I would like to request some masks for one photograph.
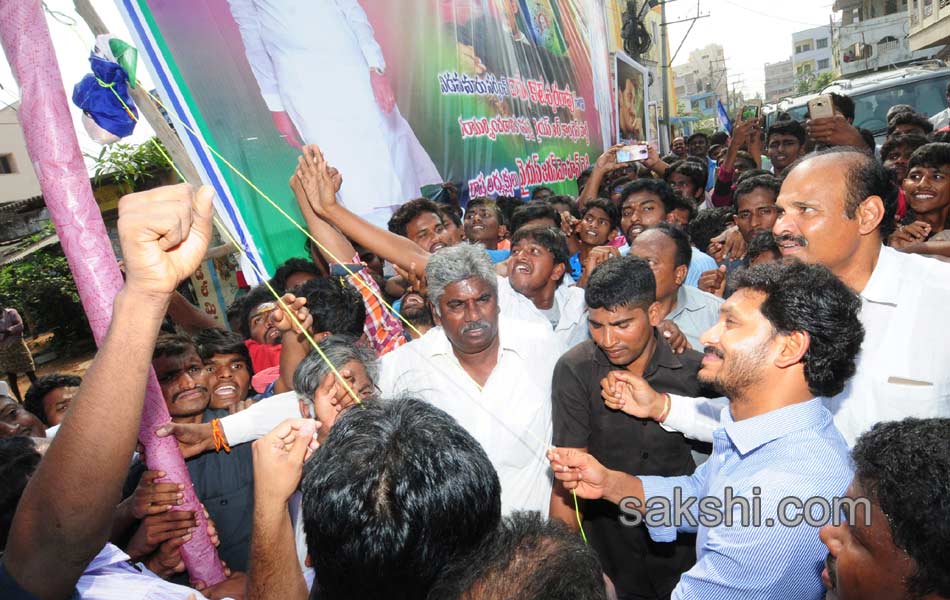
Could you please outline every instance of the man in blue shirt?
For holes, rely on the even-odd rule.
[[[852,476],[847,446],[819,397],[836,395],[855,371],[855,361],[864,335],[858,316],[861,300],[824,267],[793,262],[758,265],[737,274],[737,290],[721,308],[719,322],[701,337],[706,351],[698,377],[730,398],[713,438],[713,455],[689,477],[638,477],[606,469],[588,454],[575,450],[553,449],[549,453],[555,477],[580,497],[616,501],[631,524],[645,523],[655,541],[675,540],[677,531],[697,533],[697,564],[682,576],[671,598],[788,599],[821,598],[824,592],[819,572],[826,553],[816,529],[838,514],[831,506],[843,496]],[[631,374],[616,370],[602,381],[606,406],[637,416],[645,416],[633,398],[648,384]]]

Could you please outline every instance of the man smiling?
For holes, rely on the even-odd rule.
[[[247,399],[253,374],[249,352],[238,334],[217,329],[207,329],[198,333],[195,340],[199,354],[205,364],[215,376],[215,382],[211,391],[211,398],[209,407],[213,409],[226,408],[238,405]]]

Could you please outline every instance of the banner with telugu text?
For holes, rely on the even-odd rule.
[[[464,196],[526,196],[532,188],[543,184],[563,193],[577,194],[573,181],[611,141],[613,117],[607,27],[603,3],[593,0],[117,0],[176,127],[204,178],[218,190],[218,211],[267,272],[288,257],[304,255],[304,237],[207,146],[211,147],[294,217],[300,218],[287,183],[299,155],[293,143],[317,143],[345,178],[339,198],[353,210],[384,226],[393,208],[446,180],[461,184]],[[196,135],[183,131],[185,123]]]

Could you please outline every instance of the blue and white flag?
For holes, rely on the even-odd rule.
[[[727,112],[720,99],[717,99],[717,118],[720,128],[724,130],[731,135],[732,133],[732,124]]]

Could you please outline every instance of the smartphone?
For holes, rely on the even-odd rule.
[[[755,99],[750,101],[743,106],[740,112],[740,117],[742,121],[747,121],[757,119],[760,115],[762,101]]]
[[[809,118],[813,119],[822,118],[828,118],[834,116],[834,108],[831,97],[828,95],[820,95],[808,101]]]
[[[646,160],[649,156],[649,148],[647,144],[634,144],[624,146],[617,151],[617,162],[629,162]]]

